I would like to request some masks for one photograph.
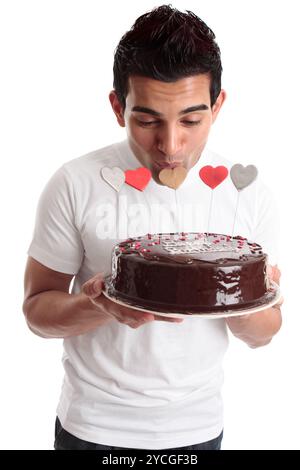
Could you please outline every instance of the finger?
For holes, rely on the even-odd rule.
[[[104,305],[106,304],[110,314],[115,317],[116,320],[127,325],[132,327],[136,327],[150,322],[154,320],[154,314],[147,313],[134,309],[129,308],[124,306],[118,305],[108,299],[104,298]]]
[[[284,302],[284,301],[283,297],[281,297],[278,302],[274,305],[273,306],[272,308],[278,309],[280,310],[282,305]]]
[[[128,324],[131,326],[135,327],[135,328],[146,324],[151,322],[155,320],[154,315],[146,316],[143,315],[141,316],[127,317],[129,322]]]
[[[83,284],[82,288],[82,292],[89,297],[94,298],[98,297],[102,292],[103,286],[104,285],[103,278],[103,274],[100,273],[90,279],[85,283]]]
[[[103,280],[99,279],[96,279],[91,286],[91,292],[90,296],[91,298],[95,298],[101,295],[103,288]]]
[[[267,265],[267,273],[268,277],[272,279],[273,270],[273,266],[269,265]]]
[[[122,318],[115,316],[116,319],[121,323],[134,329],[135,329],[146,324],[147,322],[148,324],[151,320],[143,318],[122,317]]]
[[[277,282],[275,283],[279,284],[281,275],[281,271],[279,269],[277,265],[276,264],[273,268],[272,278],[274,282]]]
[[[86,284],[88,285],[83,286],[82,290],[84,294],[93,299],[101,295],[102,291],[103,284],[102,281],[97,280],[92,283]]]
[[[141,320],[136,321],[132,321],[132,318],[130,321],[126,322],[121,322],[124,323],[128,326],[134,329],[136,329],[150,322],[141,321]]]
[[[171,322],[180,323],[184,320],[182,319],[171,317],[165,317],[154,314],[145,314],[138,310],[138,315],[136,315],[137,311],[132,309],[125,309],[127,310],[126,314],[128,315],[129,313],[130,317],[130,318],[134,318],[136,322],[144,321],[142,323],[146,323],[154,320],[159,321]]]
[[[267,274],[270,280],[274,281],[275,283],[279,284],[280,279],[281,275],[281,271],[279,269],[277,265],[271,266],[273,265],[268,265],[267,268]]]
[[[141,311],[142,310],[133,309],[129,307],[121,306],[119,306],[119,313],[125,318],[131,319],[137,321],[137,322],[141,321],[146,322],[153,321],[154,319],[154,314],[149,313]]]
[[[162,321],[169,322],[179,323],[183,322],[183,319],[177,318],[171,317],[173,318],[164,317],[157,315],[156,314],[154,319],[158,321]]]

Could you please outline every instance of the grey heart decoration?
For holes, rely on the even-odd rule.
[[[101,175],[104,180],[118,192],[119,192],[125,182],[125,173],[118,167],[108,168],[110,167],[103,167],[101,170]]]
[[[236,164],[234,165],[233,165],[230,171],[230,176],[233,183],[237,190],[239,191],[245,188],[251,184],[256,178],[258,174],[258,172],[257,168],[253,165],[249,165],[245,167],[241,164]]]

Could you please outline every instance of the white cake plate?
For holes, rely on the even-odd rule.
[[[122,306],[128,307],[132,309],[140,311],[170,318],[182,318],[186,319],[190,317],[196,317],[208,319],[217,319],[235,316],[247,315],[259,312],[271,307],[280,302],[282,298],[279,286],[274,282],[272,280],[270,288],[265,296],[266,301],[260,305],[255,307],[230,310],[224,308],[224,311],[210,312],[184,313],[174,312],[168,313],[151,310],[119,300],[116,296],[111,293],[109,289],[109,282],[105,282],[105,286],[103,293],[108,299]],[[105,279],[109,280],[110,276]]]

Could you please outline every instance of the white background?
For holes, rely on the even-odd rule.
[[[93,0],[0,0],[1,83],[0,87],[1,171],[1,232],[2,264],[1,275],[1,431],[0,446],[4,449],[52,449],[55,412],[62,379],[61,340],[44,340],[29,333],[22,315],[23,272],[33,228],[36,204],[41,191],[51,174],[64,162],[125,137],[124,130],[117,127],[106,96],[112,87],[113,52],[120,38],[139,15],[160,4],[152,1],[108,2]],[[216,34],[222,53],[224,71],[223,86],[227,91],[228,99],[212,132],[209,146],[235,162],[257,165],[261,175],[277,196],[281,214],[280,264],[285,302],[283,311],[284,321],[281,331],[269,346],[254,350],[233,338],[225,362],[225,420],[224,449],[299,449],[299,318],[297,277],[299,262],[298,222],[299,186],[297,170],[299,155],[299,57],[300,31],[296,0],[277,1],[265,0],[216,0],[190,1],[173,1],[179,9],[190,9],[203,18]]]

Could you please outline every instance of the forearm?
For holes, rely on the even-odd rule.
[[[52,290],[40,293],[29,298],[24,303],[23,308],[29,328],[37,335],[47,338],[63,338],[71,336],[80,335],[107,323],[111,318],[105,312],[100,303],[99,308],[92,304],[88,297],[82,293],[78,294],[70,294],[59,291]]]
[[[254,348],[268,344],[272,338],[280,329],[282,320],[280,308],[276,306],[277,307],[270,308],[260,312],[244,316],[234,317],[230,317],[226,319],[227,324],[232,333],[237,337],[248,344],[250,347]]]

